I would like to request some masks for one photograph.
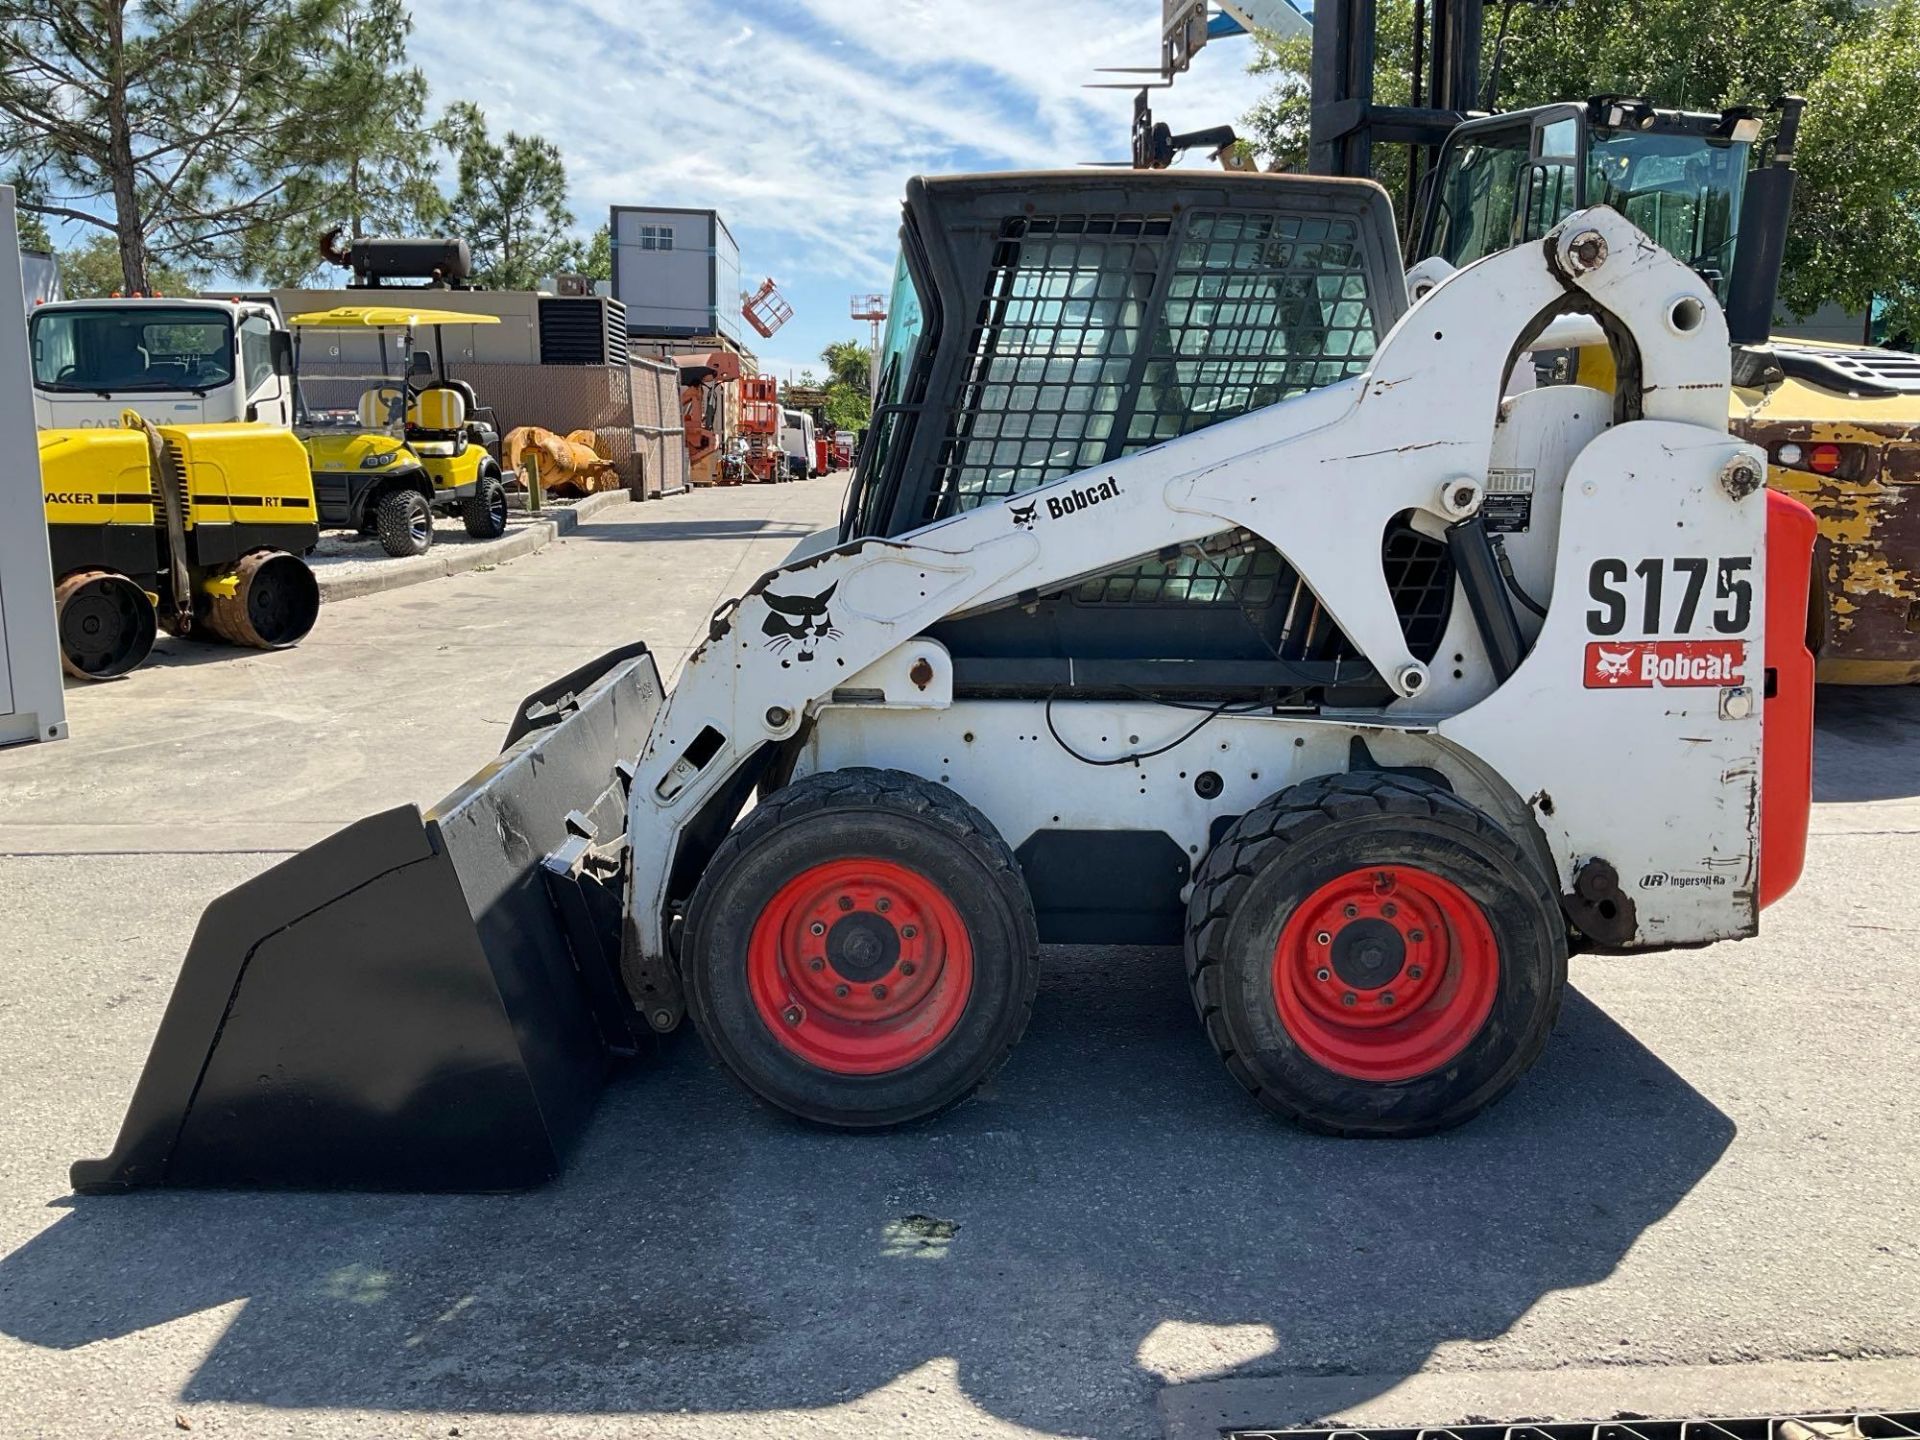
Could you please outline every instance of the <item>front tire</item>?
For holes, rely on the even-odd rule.
[[[900,771],[851,769],[803,778],[762,802],[723,842],[706,868],[688,909],[681,960],[690,1014],[710,1053],[729,1074],[764,1102],[808,1122],[845,1129],[883,1128],[928,1116],[965,1098],[999,1068],[1026,1027],[1037,984],[1038,939],[1032,905],[1012,853],[985,817],[951,790]]]
[[[401,489],[388,492],[378,500],[375,509],[375,529],[383,549],[388,555],[398,558],[422,555],[429,549],[433,540],[433,518],[428,499],[417,491]]]
[[[508,502],[504,485],[498,476],[489,471],[481,474],[477,479],[474,492],[461,501],[461,514],[468,535],[476,539],[491,540],[505,534],[508,522]]]
[[[1567,974],[1567,931],[1556,897],[1538,864],[1497,822],[1437,784],[1403,774],[1364,772],[1323,777],[1289,788],[1242,817],[1206,858],[1189,903],[1186,954],[1191,991],[1210,1040],[1235,1078],[1266,1107],[1309,1130],[1345,1136],[1416,1136],[1459,1125],[1504,1095],[1537,1059],[1557,1017]]]

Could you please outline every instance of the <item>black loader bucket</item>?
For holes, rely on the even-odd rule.
[[[500,757],[425,815],[406,806],[361,821],[218,898],[203,914],[111,1156],[71,1166],[76,1191],[114,1192],[155,1185],[500,1192],[552,1179],[591,1111],[613,1055],[631,1052],[645,1024],[630,1012],[616,976],[628,759],[638,754],[664,698],[654,661],[636,644],[565,677],[524,702]]]

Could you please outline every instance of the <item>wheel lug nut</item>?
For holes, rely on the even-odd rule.
[[[1345,992],[1341,999],[1342,1006],[1354,1006],[1357,1002],[1357,997],[1355,993],[1351,992]]]
[[[783,1017],[788,1024],[797,1025],[801,1023],[804,1017],[801,1009],[797,1006],[788,1006],[783,1013]]]
[[[849,992],[849,987],[843,984],[836,986],[834,992],[837,998],[844,998],[848,996]]]
[[[1426,938],[1423,930],[1415,928],[1409,931],[1408,936],[1409,941],[1415,943],[1422,943]]]
[[[901,927],[901,934],[904,939],[912,939],[916,937],[918,933],[916,926],[909,924]]]
[[[1392,902],[1387,902],[1382,907],[1381,913],[1384,917],[1391,918],[1397,914],[1397,905]]]
[[[823,971],[824,965],[824,959],[816,957],[809,961],[809,969],[815,972]]]
[[[810,933],[817,937],[825,933],[826,928],[823,922],[816,920],[810,924],[809,929]]]
[[[914,963],[910,961],[903,961],[898,968],[903,976],[909,976],[915,973],[916,967]]]
[[[1357,906],[1350,903],[1343,907],[1343,915],[1347,918],[1353,918],[1357,916],[1359,912]]]
[[[1384,1006],[1392,1006],[1395,1002],[1395,997],[1392,992],[1383,992],[1380,997],[1380,1003]]]
[[[872,987],[872,994],[875,999],[885,999],[888,993],[887,988],[884,984],[877,984]]]
[[[876,909],[881,913],[886,913],[890,911],[891,907],[891,900],[886,897],[881,897],[876,902]]]
[[[1409,966],[1407,972],[1410,979],[1417,981],[1423,978],[1424,974],[1424,967],[1417,965]]]
[[[1330,980],[1331,976],[1331,971],[1325,967],[1321,967],[1315,971],[1315,977],[1317,981],[1324,983]]]
[[[1325,931],[1317,932],[1315,939],[1317,944],[1321,946],[1328,946],[1331,942],[1331,935]]]
[[[854,903],[851,897],[844,895],[838,898],[838,908],[842,911],[851,911],[854,907]]]

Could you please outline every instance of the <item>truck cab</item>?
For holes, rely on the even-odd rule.
[[[806,412],[783,407],[780,437],[781,449],[787,457],[789,469],[793,479],[807,479],[819,472],[816,462],[815,429],[813,417]]]
[[[245,422],[290,426],[294,411],[290,342],[274,305],[261,301],[149,297],[115,297],[47,303],[35,308],[29,326],[35,417],[38,429],[118,428],[122,412],[130,408],[157,424]]]

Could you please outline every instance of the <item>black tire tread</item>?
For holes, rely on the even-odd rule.
[[[390,556],[402,558],[424,554],[431,546],[431,507],[417,491],[396,489],[380,497],[374,509],[375,528],[383,550]],[[429,538],[426,546],[416,549],[412,543],[410,519],[413,500],[428,506]],[[411,501],[403,501],[402,497],[411,497]]]
[[[483,472],[476,480],[474,492],[461,501],[461,515],[467,533],[470,537],[484,540],[498,538],[507,531],[504,520],[498,531],[494,528],[490,498],[496,491],[505,505],[505,487],[501,480],[490,472]]]
[[[1023,943],[1030,958],[1038,952],[1037,922],[1029,893],[1014,853],[985,815],[951,789],[906,772],[870,767],[853,767],[806,776],[761,799],[743,822],[736,825],[717,847],[689,904],[683,934],[694,934],[698,917],[710,890],[703,877],[721,875],[753,844],[770,832],[799,819],[825,811],[859,809],[888,810],[936,823],[986,867],[990,878],[1021,922]],[[988,1083],[1004,1065],[1030,1023],[1034,994],[1030,986],[1021,1000],[1018,1021],[973,1088]],[[708,1030],[697,1011],[695,987],[688,986],[689,1010],[710,1054],[725,1070],[730,1068],[706,1038]],[[966,1100],[965,1093],[932,1112],[905,1123],[916,1123]],[[756,1095],[755,1099],[773,1109],[771,1103]]]
[[[1343,1138],[1380,1135],[1379,1128],[1359,1129],[1333,1125],[1288,1103],[1284,1096],[1264,1086],[1237,1056],[1221,1015],[1224,999],[1219,987],[1223,958],[1220,948],[1228,923],[1253,880],[1282,850],[1335,823],[1375,815],[1424,818],[1457,828],[1499,852],[1538,886],[1540,901],[1556,915],[1560,904],[1533,857],[1490,817],[1443,787],[1407,774],[1385,771],[1360,771],[1321,776],[1283,790],[1244,815],[1208,854],[1197,875],[1188,908],[1183,952],[1191,995],[1210,1043],[1236,1081],[1268,1109],[1312,1132]],[[1529,1041],[1512,1070],[1512,1083],[1537,1060],[1558,1017],[1558,995],[1551,1018]],[[1447,1128],[1455,1121],[1442,1117],[1395,1131],[1410,1137]],[[1494,1097],[1472,1104],[1475,1112]]]

